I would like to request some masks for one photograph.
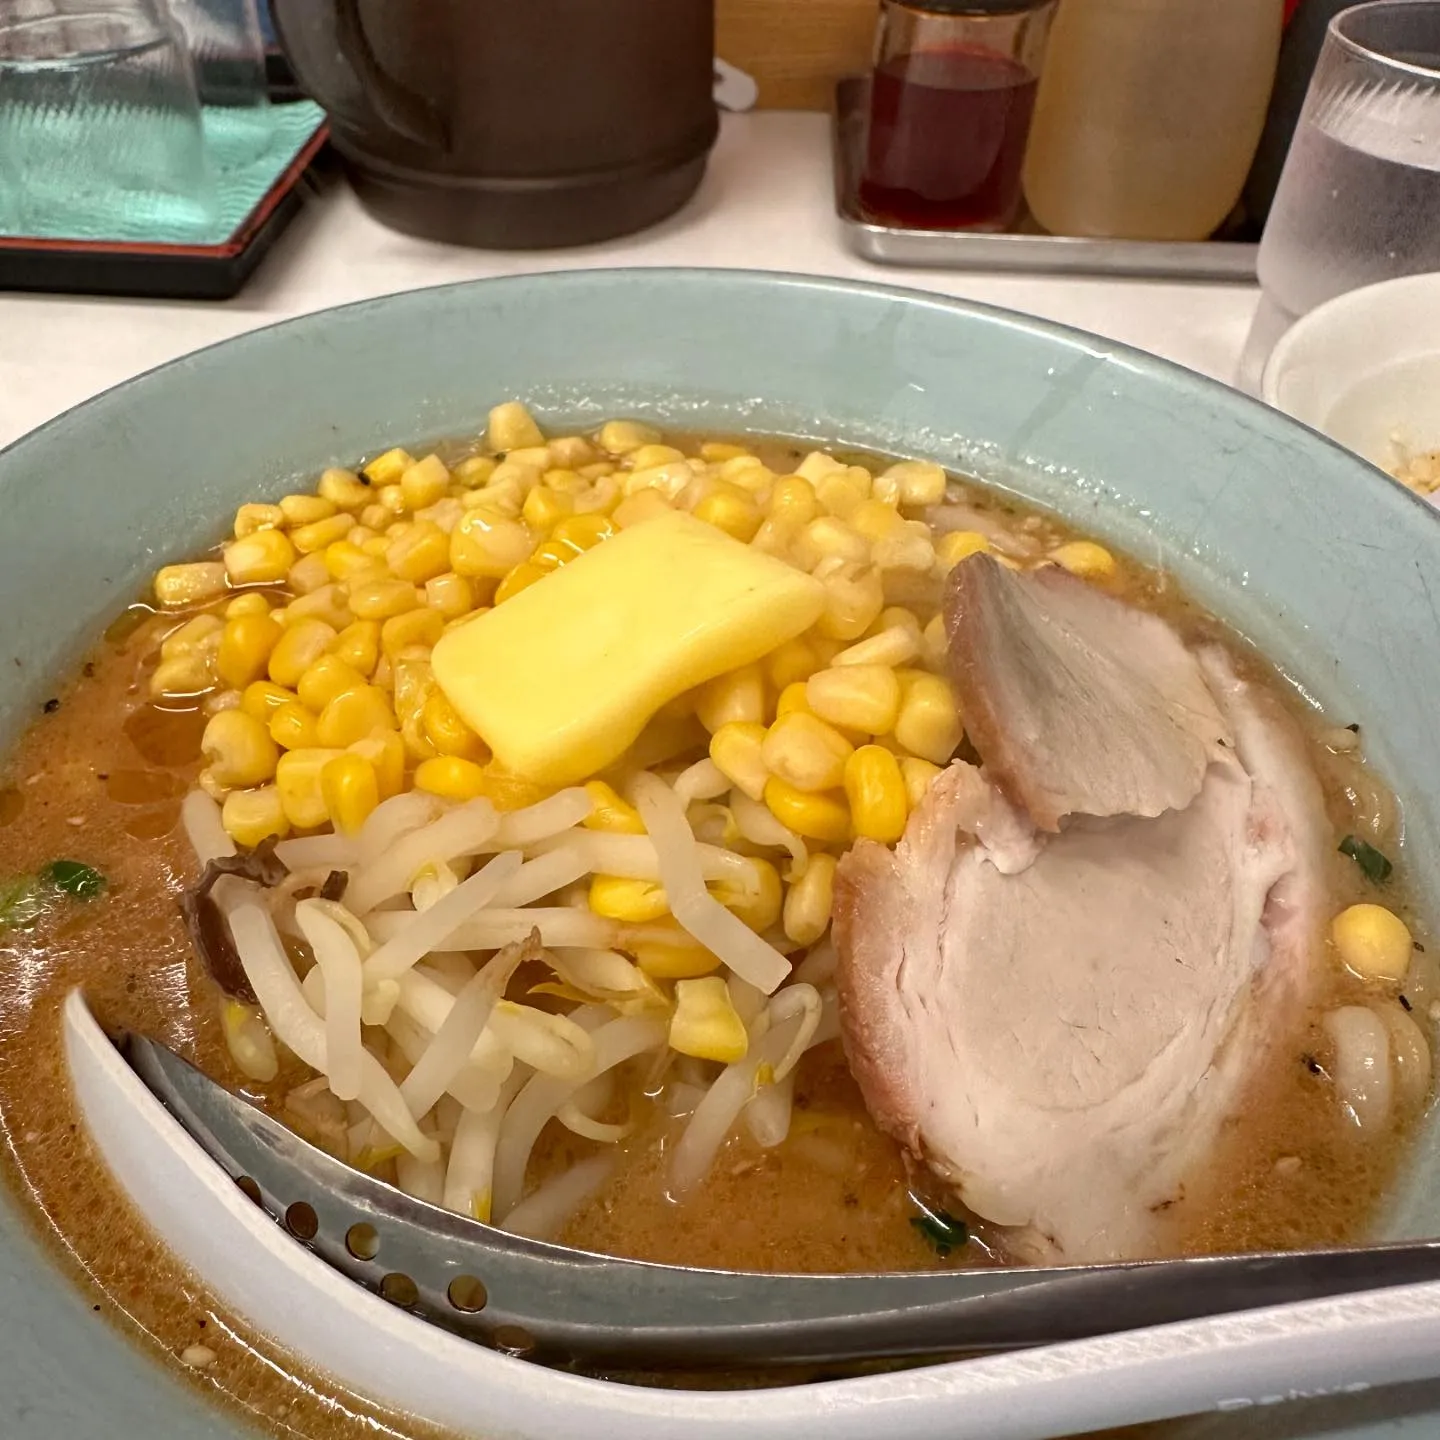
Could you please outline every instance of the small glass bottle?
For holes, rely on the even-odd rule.
[[[1014,224],[1021,207],[1021,169],[1055,0],[882,0],[874,69],[865,167],[860,186],[861,207],[877,222],[911,228],[1002,231]]]

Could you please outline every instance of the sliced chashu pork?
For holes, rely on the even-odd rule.
[[[1016,1258],[1090,1262],[1152,1254],[1162,1212],[1184,1202],[1186,1178],[1204,1165],[1217,1133],[1296,1016],[1315,974],[1325,819],[1297,729],[1266,693],[1239,679],[1218,647],[1192,655],[1170,627],[1056,570],[1021,576],[978,556],[956,568],[949,603],[954,676],[984,771],[958,762],[936,781],[894,853],[862,841],[839,867],[835,921],[843,1031],[850,1062],[876,1120],[928,1164],[974,1213],[1007,1228]]]

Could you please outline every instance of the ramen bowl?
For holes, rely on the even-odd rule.
[[[494,400],[520,394],[541,419],[582,428],[616,414],[655,419],[674,429],[802,437],[936,462],[977,476],[1176,576],[1190,596],[1238,630],[1329,712],[1365,715],[1368,758],[1405,800],[1405,851],[1424,857],[1440,842],[1440,761],[1433,743],[1433,698],[1440,690],[1433,576],[1440,572],[1440,516],[1342,449],[1239,394],[1124,347],[1005,312],[890,289],[748,273],[646,270],[524,277],[417,292],[307,317],[200,352],[104,394],[0,453],[0,739],[9,744],[47,698],[48,687],[164,561],[203,550],[240,502],[395,442],[472,431]],[[877,1417],[915,1437],[1039,1436],[1219,1407],[1238,1410],[1298,1392],[1349,1390],[1440,1375],[1440,1286],[1425,1285],[894,1373],[723,1394],[617,1383],[552,1371],[454,1338],[341,1278],[248,1203],[140,1086],[77,1003],[66,1012],[70,1058],[81,1114],[126,1193],[178,1256],[236,1315],[345,1387],[421,1419],[478,1435],[762,1439],[811,1433],[820,1415],[830,1437],[872,1436]],[[0,1202],[0,1411],[20,1417],[5,1434],[91,1440],[121,1432],[172,1440],[244,1434],[240,1412],[213,1411],[97,1319],[90,1299],[40,1241],[20,1201]],[[1440,1142],[1425,1129],[1377,1228],[1377,1238],[1433,1235],[1440,1218]]]

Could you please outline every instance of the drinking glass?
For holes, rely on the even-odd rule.
[[[183,42],[161,0],[0,0],[0,230],[13,234],[73,238],[182,238],[201,233],[212,218],[213,202],[193,73]]]
[[[1241,364],[1240,382],[1253,392],[1270,349],[1295,320],[1318,305],[1351,289],[1393,277],[1440,269],[1440,0],[1375,0],[1338,13],[1330,23],[1264,231],[1257,265],[1263,295]]]
[[[246,161],[267,147],[273,133],[260,16],[256,0],[169,0],[171,12],[183,31],[195,70],[199,100],[214,122],[223,127],[232,157],[237,149],[246,153],[234,157]]]

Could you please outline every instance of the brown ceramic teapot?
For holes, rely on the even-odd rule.
[[[713,93],[713,0],[271,0],[282,45],[303,87],[330,113],[333,138],[364,204],[386,225],[431,238],[498,248],[562,246],[598,241],[642,228],[678,209],[697,187],[718,128]]]

